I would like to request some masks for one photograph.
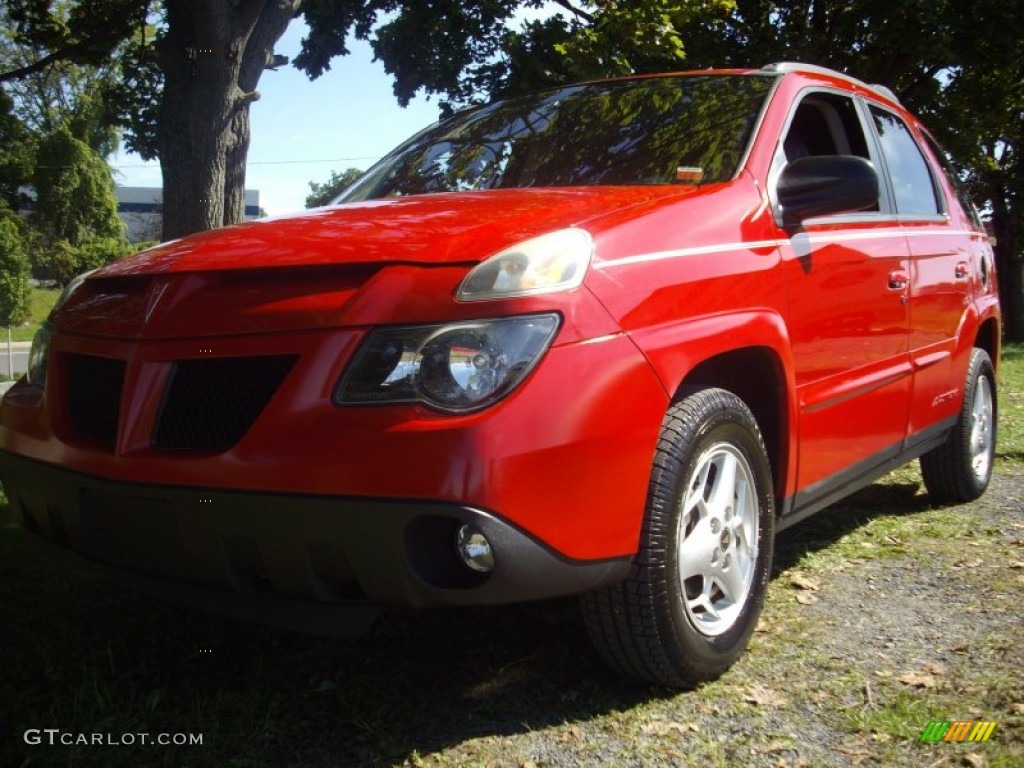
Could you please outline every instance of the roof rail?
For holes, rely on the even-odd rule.
[[[762,67],[762,71],[775,72],[782,74],[794,72],[802,72],[838,78],[873,91],[882,96],[898,104],[899,100],[893,91],[888,86],[877,84],[870,84],[846,74],[826,67],[796,62],[776,62]]]

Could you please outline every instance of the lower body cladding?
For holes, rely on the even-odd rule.
[[[169,598],[228,615],[318,634],[354,634],[367,630],[382,608],[502,604],[579,593],[621,581],[628,574],[629,558],[580,562],[561,556],[511,524],[487,512],[447,502],[366,499],[231,491],[111,482],[0,451],[0,474],[8,499],[28,529],[129,576],[135,585]]]

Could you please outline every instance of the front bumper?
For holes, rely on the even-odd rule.
[[[128,573],[139,586],[200,607],[267,623],[326,634],[344,634],[365,630],[382,608],[500,604],[583,592],[624,579],[630,558],[578,562],[559,555],[512,524],[482,510],[443,502],[348,498],[135,484],[104,480],[0,451],[0,476],[11,504],[27,528],[88,558]],[[471,524],[492,542],[496,566],[489,575],[473,572],[460,563],[454,544],[456,528],[463,523]]]

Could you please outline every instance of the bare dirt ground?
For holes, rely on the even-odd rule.
[[[721,680],[690,693],[655,695],[632,706],[504,737],[484,737],[408,761],[412,764],[692,766],[1024,766],[1024,629],[1021,624],[1024,589],[1024,467],[1003,464],[987,496],[974,504],[931,510],[916,484],[915,472],[905,471],[779,536],[776,571],[762,623],[747,655]],[[922,743],[919,738],[930,720],[985,720],[998,722],[989,742],[978,744]],[[562,692],[569,701],[588,696],[598,684],[585,676]],[[527,678],[545,673],[529,658],[518,674]]]

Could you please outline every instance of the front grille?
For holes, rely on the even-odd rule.
[[[125,361],[73,354],[69,354],[67,358],[68,372],[68,413],[72,429],[78,437],[95,441],[112,449],[117,437],[119,416],[126,365]]]
[[[267,357],[233,358],[180,361],[174,365],[153,436],[153,448],[165,450],[223,452],[234,446],[246,433],[283,382],[297,360],[297,356],[273,356]]]

